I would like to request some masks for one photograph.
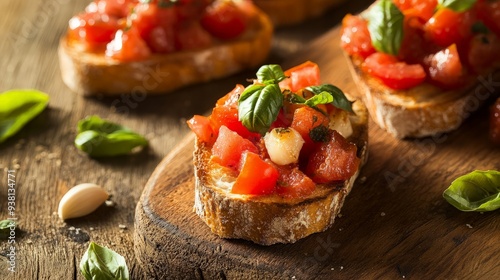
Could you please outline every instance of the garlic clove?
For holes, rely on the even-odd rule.
[[[104,189],[99,186],[95,184],[89,183],[84,183],[76,186],[70,189],[62,198],[59,203],[58,212],[59,217],[64,220],[68,219],[73,218],[81,217],[89,214],[94,211],[108,199],[109,195]]]

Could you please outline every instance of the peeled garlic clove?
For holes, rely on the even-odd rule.
[[[81,217],[89,214],[94,211],[102,204],[108,199],[109,195],[104,189],[99,186],[95,184],[89,183],[83,183],[85,184],[80,184],[70,189],[62,198],[59,203],[58,212],[59,217],[64,220],[68,219],[73,218]]]
[[[285,165],[297,162],[299,157],[300,151],[304,143],[304,141],[299,132],[294,129],[290,127],[291,128],[275,128],[266,134],[264,137],[265,146],[271,160],[275,163],[279,165]]]

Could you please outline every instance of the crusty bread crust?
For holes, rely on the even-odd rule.
[[[367,159],[368,131],[367,127],[368,119],[368,114],[363,104],[358,101],[353,104],[357,116],[352,116],[353,134],[347,139],[356,144],[361,162],[360,167],[354,176],[345,182],[334,185],[318,185],[314,193],[305,198],[286,199],[276,195],[262,196],[240,195],[230,193],[230,185],[235,179],[227,169],[210,161],[211,151],[205,144],[197,140],[195,142],[194,160],[195,180],[195,201],[194,210],[201,217],[214,233],[224,238],[235,238],[249,240],[262,245],[270,245],[278,243],[292,243],[311,234],[324,231],[332,225],[343,204],[344,200],[351,190],[361,168]]]
[[[468,116],[477,109],[493,94],[491,82],[500,79],[500,70],[496,70],[488,75],[484,75],[473,81],[461,90],[454,90],[444,91],[437,87],[427,83],[422,84],[416,87],[406,90],[393,90],[385,86],[377,79],[362,70],[362,58],[354,57],[346,54],[351,73],[359,91],[356,97],[362,99],[367,107],[372,119],[381,127],[397,138],[418,138],[456,130]]]
[[[329,9],[345,1],[346,0],[254,0],[255,4],[268,14],[275,26],[288,26],[300,23],[308,19],[322,15]]]
[[[60,40],[58,52],[63,81],[71,90],[87,96],[100,94],[105,95],[134,94],[142,96],[146,94],[165,94],[186,86],[221,78],[262,64],[269,54],[272,39],[273,27],[268,17],[255,6],[256,14],[250,21],[248,30],[238,39],[226,42],[221,42],[207,49],[192,51],[184,51],[163,55],[156,54],[144,61],[124,63],[116,60],[104,57],[103,53],[94,53],[85,51],[76,43],[71,41],[65,36]]]

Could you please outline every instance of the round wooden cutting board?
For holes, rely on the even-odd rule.
[[[159,164],[146,185],[136,208],[134,242],[136,258],[147,274],[146,279],[401,279],[500,279],[500,264],[498,256],[500,249],[500,211],[484,213],[468,213],[457,210],[443,199],[442,193],[455,178],[475,170],[500,170],[500,149],[488,141],[488,109],[484,107],[472,114],[460,128],[454,132],[421,139],[397,140],[371,122],[369,129],[369,158],[351,192],[346,198],[341,214],[330,229],[287,245],[259,246],[247,241],[222,239],[216,236],[193,211],[194,201],[194,183],[192,157],[195,137],[191,133]],[[285,68],[310,60],[319,64],[322,80],[337,85],[346,92],[356,90],[338,43],[340,39],[337,28],[288,60]],[[492,97],[499,84],[493,82],[486,85]]]

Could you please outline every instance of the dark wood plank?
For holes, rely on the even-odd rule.
[[[450,206],[442,197],[442,192],[456,177],[474,170],[500,169],[500,150],[488,141],[488,110],[484,109],[470,117],[460,129],[452,133],[416,140],[396,140],[371,123],[370,130],[369,160],[360,176],[365,179],[357,182],[346,200],[341,216],[330,230],[303,239],[294,244],[263,247],[245,241],[221,239],[212,234],[207,226],[192,211],[194,200],[192,166],[193,138],[187,138],[167,157],[162,161],[148,182],[136,210],[135,246],[137,258],[148,273],[156,278],[171,277],[193,279],[257,279],[280,278],[315,279],[372,279],[391,278],[436,279],[495,279],[500,277],[500,266],[495,256],[500,248],[498,212],[482,213],[463,213]],[[322,70],[322,81],[334,83],[347,91],[355,89],[339,46],[339,31],[334,29],[286,62],[287,67],[307,59],[318,62]]]

